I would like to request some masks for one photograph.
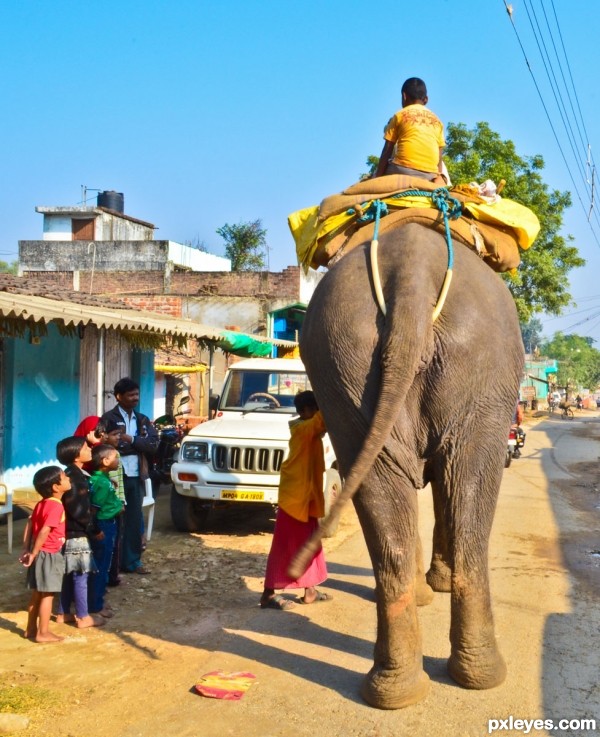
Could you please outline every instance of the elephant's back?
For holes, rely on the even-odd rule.
[[[310,354],[317,351],[319,366],[325,356],[329,364],[337,365],[341,361],[353,371],[372,371],[385,344],[398,338],[408,342],[414,341],[422,355],[425,379],[429,363],[431,379],[437,381],[454,373],[446,370],[449,362],[460,365],[459,371],[480,372],[482,382],[489,379],[489,368],[501,363],[508,368],[506,375],[514,375],[523,361],[523,348],[514,301],[502,278],[467,247],[459,243],[453,244],[454,263],[451,283],[439,317],[433,324],[431,317],[440,295],[448,265],[448,247],[444,237],[431,229],[414,223],[383,234],[379,244],[377,264],[388,316],[383,315],[376,298],[368,243],[360,246],[342,258],[321,280],[309,305],[301,337],[301,353],[308,366],[313,360]],[[507,379],[507,391],[512,391],[512,383]]]

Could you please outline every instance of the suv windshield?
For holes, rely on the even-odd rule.
[[[228,410],[266,412],[283,412],[291,414],[295,414],[295,408],[293,402],[294,397],[297,393],[311,388],[307,375],[302,372],[273,372],[252,370],[231,370],[225,384],[219,406],[219,410]]]

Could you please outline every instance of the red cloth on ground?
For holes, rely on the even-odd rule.
[[[328,575],[324,555],[322,548],[316,553],[306,570],[298,579],[291,579],[287,573],[287,569],[292,559],[311,536],[318,526],[317,518],[310,517],[308,522],[301,522],[295,519],[279,508],[277,512],[274,535],[267,563],[264,587],[271,589],[304,588],[313,587],[324,582]]]

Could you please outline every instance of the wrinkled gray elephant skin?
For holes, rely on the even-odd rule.
[[[495,640],[488,576],[488,545],[503,469],[506,443],[522,373],[524,354],[515,305],[501,277],[464,246],[456,243],[453,281],[439,318],[433,324],[432,317],[447,267],[447,246],[443,236],[414,223],[383,235],[379,245],[379,269],[388,314],[384,317],[375,300],[367,246],[361,246],[344,257],[322,278],[309,305],[300,340],[301,353],[331,437],[345,484],[340,505],[352,497],[364,532],[376,579],[378,625],[373,665],[363,684],[362,695],[369,704],[381,708],[402,708],[425,697],[430,681],[423,670],[422,647],[416,608],[432,589],[451,592],[451,611],[449,675],[463,687],[478,689],[492,688],[504,680],[506,669]],[[430,482],[434,498],[435,521],[433,557],[426,583],[418,564],[417,491]]]

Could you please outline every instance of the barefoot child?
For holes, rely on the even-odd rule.
[[[28,609],[28,618],[25,636],[39,643],[59,642],[64,639],[50,632],[49,625],[52,608],[53,594],[61,592],[65,565],[62,551],[65,541],[65,513],[62,501],[63,494],[70,489],[71,484],[65,473],[57,466],[48,466],[37,471],[33,479],[33,485],[42,498],[36,505],[32,514],[29,527],[31,534],[29,545],[30,550],[22,554],[20,560],[27,569],[27,585],[33,591]]]
[[[115,488],[109,477],[109,472],[117,469],[119,465],[119,453],[112,446],[105,444],[99,444],[92,449],[92,464],[95,470],[92,475],[91,486],[91,502],[97,526],[103,535],[92,538],[91,544],[98,572],[94,577],[92,589],[90,593],[90,611],[108,617],[114,616],[112,611],[105,606],[104,599],[112,557],[114,552],[117,526],[116,519],[123,511],[123,504],[117,496]]]
[[[108,586],[112,587],[117,586],[121,583],[121,578],[119,574],[121,563],[123,524],[123,515],[116,517],[116,527],[115,544],[110,568],[108,576]],[[96,429],[100,443],[109,445],[117,449],[120,442],[123,430],[122,425],[117,423],[113,418],[106,421],[100,421]],[[117,469],[109,472],[108,476],[115,487],[116,495],[125,506],[126,502],[124,487],[123,464],[119,457],[119,465]]]
[[[281,467],[277,514],[272,544],[267,563],[263,593],[260,600],[260,607],[284,610],[293,606],[293,602],[279,594],[275,594],[275,589],[304,588],[304,596],[295,600],[301,604],[330,601],[331,596],[314,588],[327,579],[327,571],[322,547],[314,557],[304,574],[296,581],[287,575],[287,568],[296,554],[308,540],[317,527],[319,518],[324,516],[323,476],[324,472],[324,457],[322,437],[326,430],[312,391],[304,391],[294,396],[294,404],[300,418],[290,421],[291,434],[288,457]]]
[[[89,575],[97,571],[88,536],[98,535],[100,531],[92,528],[92,517],[89,486],[90,476],[83,468],[85,464],[91,461],[92,453],[85,439],[81,437],[68,437],[57,443],[56,456],[59,462],[66,466],[65,471],[71,482],[71,489],[62,497],[66,515],[65,574],[58,609],[56,622],[75,622],[78,629],[104,625],[105,621],[101,616],[90,615],[88,611],[88,597]],[[70,613],[73,602],[75,606],[75,614]]]

